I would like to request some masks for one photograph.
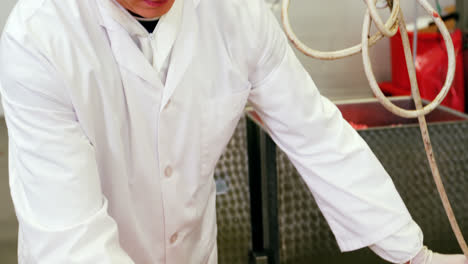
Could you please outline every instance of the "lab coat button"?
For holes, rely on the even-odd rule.
[[[164,172],[166,177],[171,177],[173,172],[173,171],[172,167],[168,166],[168,168],[167,166]]]
[[[170,243],[173,244],[177,241],[178,237],[178,234],[176,233],[172,235],[170,239]]]

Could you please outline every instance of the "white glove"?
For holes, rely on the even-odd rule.
[[[407,264],[468,264],[468,260],[466,259],[464,255],[446,255],[435,253],[428,249],[427,247],[423,247],[423,249]]]

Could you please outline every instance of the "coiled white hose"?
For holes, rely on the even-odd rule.
[[[296,48],[308,56],[319,59],[326,60],[333,60],[342,58],[362,52],[365,73],[368,79],[371,88],[380,103],[388,110],[394,114],[406,118],[418,118],[426,153],[437,188],[450,223],[453,231],[464,254],[468,259],[468,248],[464,238],[457,222],[442,182],[432,148],[426,121],[425,116],[435,109],[443,100],[446,96],[452,84],[454,78],[456,63],[453,43],[448,30],[439,15],[426,0],[417,0],[424,9],[433,19],[443,37],[446,47],[448,55],[448,67],[447,76],[444,85],[439,93],[433,101],[424,107],[420,96],[412,54],[405,21],[400,6],[400,0],[387,0],[388,5],[391,9],[391,15],[385,25],[378,14],[375,0],[365,0],[367,6],[367,10],[364,19],[361,44],[346,49],[335,51],[318,51],[310,48],[298,39],[291,27],[288,14],[290,0],[283,0],[282,7],[282,18],[285,32]],[[397,33],[398,29],[400,29],[411,86],[413,100],[415,101],[416,110],[409,110],[403,109],[393,104],[383,93],[380,89],[373,73],[369,55],[369,46],[373,45],[384,36],[391,37]],[[380,31],[371,37],[369,36],[371,20]]]

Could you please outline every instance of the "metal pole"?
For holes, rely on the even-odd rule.
[[[414,1],[414,23],[413,48],[413,60],[416,65],[417,52],[418,48],[418,29],[417,25],[418,17],[418,13],[419,3],[416,1]]]
[[[248,155],[251,216],[252,249],[249,255],[249,264],[279,264],[279,230],[278,207],[278,184],[276,160],[276,145],[268,134],[258,125],[248,117],[247,120],[247,135]]]
[[[464,58],[464,62],[465,90],[465,112],[468,112],[468,4],[466,0],[457,0],[456,3],[457,7],[457,11],[459,15],[458,28],[462,29],[463,35],[464,51],[463,54]]]
[[[459,16],[458,27],[464,31],[465,33],[468,29],[468,3],[466,3],[466,0],[457,0],[456,3],[457,7],[457,11],[459,14]]]
[[[252,249],[249,255],[249,264],[268,264],[268,256],[265,248],[263,219],[264,219],[263,213],[262,176],[260,136],[261,130],[259,126],[249,118],[247,118],[247,140],[248,162],[249,187],[250,195],[251,228]]]

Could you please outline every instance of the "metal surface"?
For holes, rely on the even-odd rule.
[[[456,3],[457,12],[459,13],[459,19],[457,27],[463,30],[463,31],[467,31],[468,29],[468,4],[466,0],[457,0]]]
[[[247,137],[248,145],[250,194],[251,214],[252,244],[252,250],[250,254],[250,264],[256,264],[267,263],[271,264],[279,262],[278,210],[276,199],[278,195],[278,187],[276,161],[276,148],[275,144],[269,136],[252,120],[248,118],[247,123]]]
[[[277,160],[279,180],[279,194],[278,198],[279,210],[280,257],[279,263],[303,264],[320,264],[324,263],[331,264],[354,263],[365,264],[386,263],[375,255],[368,249],[359,250],[351,253],[343,254],[340,251],[333,235],[325,219],[321,213],[310,192],[292,164],[287,157],[282,151],[278,151]]]
[[[262,180],[261,176],[262,172],[261,162],[260,139],[261,128],[255,124],[252,120],[247,119],[247,141],[248,153],[249,191],[251,199],[250,203],[251,221],[252,242],[251,263],[258,263],[257,259],[261,256],[261,258],[267,260],[268,258],[265,249],[263,222],[263,209]]]
[[[362,56],[365,74],[369,82],[370,87],[376,97],[383,107],[396,115],[406,118],[418,118],[419,125],[426,153],[436,187],[453,231],[464,255],[468,259],[468,246],[458,223],[442,180],[431,142],[425,116],[437,108],[446,97],[453,83],[456,67],[456,59],[454,47],[450,33],[440,15],[426,0],[417,0],[434,22],[443,38],[448,57],[448,67],[445,82],[435,98],[428,105],[423,105],[419,89],[414,58],[411,50],[411,46],[403,13],[400,7],[400,0],[386,0],[391,13],[390,17],[384,25],[376,6],[376,1],[366,0],[367,8],[364,19],[361,36],[361,44],[347,49],[329,52],[323,52],[311,49],[301,41],[293,31],[289,19],[289,0],[283,0],[282,11],[282,21],[286,35],[295,47],[304,54],[313,58],[325,60],[332,60],[347,57],[362,52]],[[376,79],[372,67],[369,50],[369,46],[374,45],[374,34],[371,38],[371,27],[373,23],[378,30],[377,34],[392,38],[400,30],[407,70],[411,86],[411,95],[415,103],[416,109],[410,110],[399,107],[386,97]]]
[[[264,252],[256,252],[252,251],[250,256],[249,263],[254,264],[268,264],[268,254]]]
[[[265,195],[270,191],[264,187],[269,178],[263,178],[250,191],[261,190],[252,201],[257,206],[251,210],[250,203],[246,133],[246,120],[242,119],[234,135],[218,165],[215,174],[216,179],[222,179],[228,183],[229,191],[217,198],[219,264],[262,263],[309,263],[345,263],[374,264],[383,262],[367,249],[345,254],[340,253],[332,233],[303,181],[283,151],[276,151],[275,160],[268,162],[268,166],[277,168],[277,199]],[[457,244],[451,232],[428,167],[419,131],[415,120],[404,122],[384,110],[373,100],[337,102],[345,118],[351,121],[370,125],[370,129],[357,131],[366,141],[392,177],[398,189],[414,218],[419,223],[425,234],[425,243],[433,249],[449,253],[458,251]],[[441,106],[429,116],[430,123],[429,128],[434,143],[436,156],[439,161],[449,197],[453,203],[456,212],[463,232],[468,233],[468,207],[466,191],[468,187],[468,125],[467,116]],[[268,152],[260,139],[260,131],[252,124],[250,131],[255,131],[258,140],[255,146],[257,158],[250,160],[257,167],[254,179],[258,180],[262,170],[269,171],[258,163],[266,162],[261,156]],[[266,232],[274,233],[274,219],[278,220],[278,225],[279,261],[272,262]],[[399,105],[411,108],[412,104],[409,98],[398,98],[393,100]],[[262,227],[251,230],[250,212],[261,220],[256,223]],[[251,231],[257,232],[258,244],[253,252]],[[268,210],[275,207],[276,202],[278,209],[278,217],[267,216]],[[264,219],[270,220],[269,225],[265,225]],[[393,128],[392,124],[404,124]],[[257,126],[261,124],[255,119]],[[381,116],[376,120],[375,115]]]
[[[415,120],[406,123],[386,111],[373,100],[364,103],[354,104],[349,102],[339,105],[344,117],[350,121],[370,125],[371,129],[358,131],[369,145],[391,176],[410,211],[425,233],[425,242],[430,248],[445,252],[459,252],[457,243],[451,231],[428,167],[420,134]],[[278,153],[279,195],[278,199],[280,210],[281,263],[308,263],[319,256],[329,256],[327,263],[341,263],[346,259],[345,255],[340,255],[334,238],[325,220],[314,202],[308,189],[283,152]],[[468,123],[465,116],[442,107],[429,118],[432,122],[429,126],[435,148],[435,153],[441,165],[441,170],[451,200],[463,231],[468,232],[468,207],[465,201],[467,197],[465,191],[468,187]],[[355,254],[362,254],[360,261],[371,263],[378,260],[370,253],[363,251]],[[399,104],[411,107],[410,101],[402,98],[397,100]],[[390,127],[403,122],[404,126]],[[378,120],[372,116],[379,116]]]
[[[461,29],[463,33],[463,44],[464,50],[463,54],[464,58],[463,57],[465,68],[464,66],[465,86],[465,91],[468,91],[468,80],[468,67],[465,65],[468,65],[468,2],[465,0],[457,0],[456,3],[457,12],[459,15],[459,21],[458,19],[457,27]],[[468,110],[468,98],[464,100],[466,100],[466,106],[465,108],[467,112]]]
[[[278,212],[278,204],[276,200],[278,196],[278,182],[276,160],[276,146],[272,139],[263,130],[260,134],[260,144],[262,167],[262,172],[261,176],[262,180],[262,189],[264,209],[263,222],[265,242],[265,249],[268,255],[268,263],[271,264],[279,263],[279,253]]]
[[[217,165],[215,172],[215,179],[218,181],[223,181],[227,184],[228,188],[226,192],[217,196],[217,213],[218,235],[218,252],[220,264],[247,264],[249,258],[248,254],[251,248],[250,206],[247,158],[246,131],[246,119],[242,118],[228,146]]]
[[[349,121],[370,125],[370,129],[358,131],[366,141],[390,174],[413,216],[425,233],[425,243],[433,249],[445,252],[459,252],[458,247],[444,212],[429,170],[416,120],[404,122],[386,111],[373,100],[362,100],[358,102],[343,102],[338,106]],[[333,235],[315,203],[308,189],[284,153],[277,150],[278,199],[279,217],[280,261],[276,263],[383,263],[367,249],[345,254],[340,254]],[[459,219],[463,232],[468,232],[468,205],[464,202],[466,198],[465,191],[468,187],[468,123],[467,116],[440,106],[429,118],[430,122],[429,128],[435,147],[435,153],[441,164],[441,170],[449,195]],[[411,108],[412,104],[409,98],[393,99],[397,104]],[[381,116],[379,119],[372,118],[369,114]],[[391,126],[396,123],[405,125]],[[257,124],[261,124],[260,120],[256,120]]]
[[[376,99],[363,99],[359,100],[334,101],[334,102],[339,108],[344,118],[349,121],[360,124],[365,124],[371,127],[382,127],[396,125],[418,124],[417,119],[408,119],[400,117],[388,112],[387,110],[382,107]],[[466,115],[443,106],[440,106],[429,114],[426,117],[428,123],[434,123],[452,121],[461,121],[466,119]],[[410,97],[404,96],[406,97],[393,97],[392,102],[402,108],[407,109],[414,109],[414,103]],[[422,102],[427,104],[427,100]]]
[[[457,243],[452,233],[430,174],[417,126],[363,130],[358,133],[364,138],[391,176],[411,213],[424,232],[426,245],[435,250],[445,252],[459,252]],[[278,152],[279,196],[280,235],[281,245],[281,263],[322,263],[310,262],[318,257],[325,259],[328,255],[329,263],[342,263],[351,261],[344,256],[340,254],[332,233],[314,201],[308,189],[297,172],[283,152]],[[468,185],[468,122],[456,122],[430,125],[430,131],[434,142],[435,152],[441,165],[441,171],[447,186],[448,195],[454,205],[454,209],[458,216],[461,227],[464,232],[468,232],[468,206],[466,202]],[[359,260],[368,263],[377,263],[377,258],[365,250],[354,254],[362,254]]]

